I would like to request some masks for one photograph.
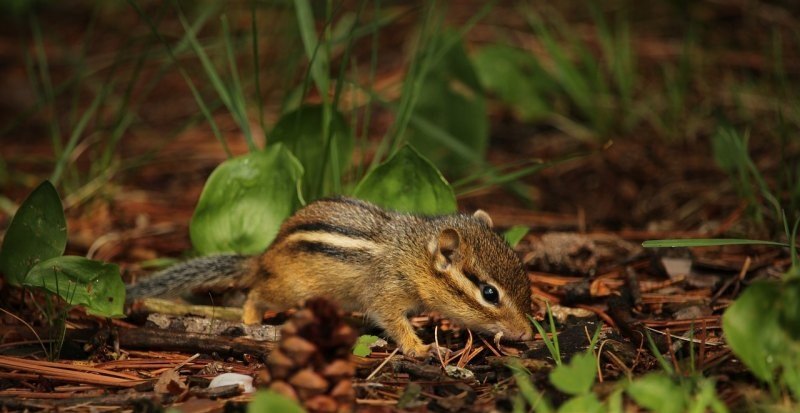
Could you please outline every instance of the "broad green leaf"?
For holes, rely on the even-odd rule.
[[[399,211],[427,214],[446,214],[456,212],[457,204],[453,190],[445,179],[432,163],[410,146],[403,147],[388,160],[374,169],[359,183],[354,192],[356,197]]]
[[[62,205],[57,191],[49,181],[44,181],[34,190],[22,204],[13,218],[6,232],[0,252],[0,272],[4,273],[8,282],[13,285],[20,285],[31,268],[41,261],[62,255],[65,249],[67,239],[65,218]]]
[[[579,395],[568,400],[559,407],[558,412],[561,413],[598,413],[603,411],[603,405],[593,393],[589,393],[585,394]]]
[[[780,306],[779,321],[782,327],[791,339],[795,340],[795,345],[800,346],[800,279],[794,278],[784,278],[783,286],[779,306]]]
[[[789,247],[789,245],[784,243],[770,241],[743,239],[665,239],[661,240],[650,240],[642,242],[642,246],[646,248],[669,247],[703,247],[714,246],[737,245],[767,245],[783,247]]]
[[[635,380],[628,385],[627,392],[638,405],[657,413],[680,413],[685,411],[685,406],[689,395],[687,389],[677,384],[671,379],[665,375],[658,373],[651,373]]]
[[[305,413],[304,409],[294,401],[272,390],[268,390],[266,391],[258,391],[253,398],[247,408],[247,413],[277,412],[286,413]]]
[[[569,363],[558,365],[550,374],[550,381],[555,387],[565,393],[572,395],[579,395],[589,393],[595,380],[596,366],[596,361],[592,353],[580,353],[573,356]]]
[[[503,233],[505,239],[511,247],[516,247],[519,242],[527,235],[530,230],[529,226],[517,225],[510,228]]]
[[[358,339],[353,349],[352,353],[357,356],[366,357],[370,355],[372,350],[370,346],[379,340],[379,337],[371,335],[361,335]]]
[[[461,173],[476,165],[475,160],[483,160],[488,143],[489,124],[484,95],[476,74],[464,50],[462,42],[458,41],[429,70],[424,80],[415,104],[412,118],[419,118],[422,122],[411,122],[406,137],[417,149],[436,164],[440,169],[449,173]],[[430,134],[430,128],[419,128],[420,123],[432,125],[459,139],[461,145],[473,151],[468,159],[443,142]],[[431,47],[440,47],[451,44],[457,33],[447,32],[431,41]]]
[[[535,56],[529,53],[516,48],[504,45],[491,45],[481,48],[472,58],[472,62],[484,88],[496,94],[502,101],[510,106],[518,118],[524,121],[534,121],[544,119],[550,112],[548,98],[555,89],[555,83],[546,72],[540,66]]]
[[[282,143],[297,157],[304,169],[304,180],[303,185],[305,199],[310,201],[333,192],[334,187],[340,182],[341,175],[350,165],[355,142],[344,117],[337,111],[331,112],[330,129],[330,142],[327,148],[323,125],[323,107],[318,105],[304,106],[281,116],[268,138],[271,144]]]
[[[546,413],[553,412],[552,408],[543,395],[533,384],[529,372],[520,365],[519,361],[513,360],[508,366],[512,371],[516,383],[520,393],[524,399],[536,412]]]
[[[723,329],[727,341],[731,349],[756,377],[768,382],[772,380],[774,371],[778,366],[779,354],[787,349],[789,339],[782,328],[779,319],[782,306],[785,305],[782,293],[783,283],[762,281],[750,285],[723,314]]]
[[[281,144],[275,144],[262,151],[255,152],[225,161],[214,170],[206,182],[190,225],[190,235],[193,245],[201,254],[230,253],[254,254],[263,251],[275,237],[282,222],[295,211],[300,199],[298,192],[303,171],[299,161]]]
[[[119,317],[124,316],[123,307],[125,299],[125,287],[121,279],[119,267],[115,264],[111,264],[76,256],[60,256],[39,263],[31,269],[22,285],[43,288],[48,291],[60,295],[68,304],[85,306],[89,313],[107,317]]]

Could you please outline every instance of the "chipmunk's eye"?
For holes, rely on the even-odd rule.
[[[494,286],[487,284],[483,284],[481,287],[482,297],[488,302],[496,306],[499,302],[499,294],[497,290]]]

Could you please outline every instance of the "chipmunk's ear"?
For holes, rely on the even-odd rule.
[[[441,231],[437,237],[430,242],[429,249],[434,258],[434,264],[437,270],[442,271],[447,270],[454,261],[460,258],[459,247],[461,244],[461,239],[460,234],[454,229],[450,228],[446,228]]]
[[[487,225],[487,227],[492,228],[493,228],[493,222],[491,218],[488,213],[480,209],[477,209],[473,215],[473,217],[477,219]]]

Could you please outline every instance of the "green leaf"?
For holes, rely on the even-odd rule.
[[[587,393],[571,398],[561,405],[558,410],[559,413],[594,413],[603,411],[603,405],[593,393]]]
[[[302,413],[306,411],[298,404],[294,401],[272,390],[265,391],[257,391],[247,408],[247,413],[277,412],[286,413]]]
[[[359,183],[354,192],[356,197],[373,202],[384,207],[400,211],[427,214],[444,214],[453,213],[458,209],[453,189],[432,163],[421,155],[412,146],[406,145],[385,162],[374,169]]]
[[[661,240],[650,240],[642,242],[642,246],[646,248],[667,247],[703,247],[714,246],[737,245],[767,245],[783,247],[789,247],[789,245],[784,243],[769,241],[745,239],[665,239]]]
[[[754,375],[762,380],[769,382],[773,379],[773,372],[778,366],[779,355],[790,347],[789,339],[782,327],[779,319],[782,306],[786,304],[783,299],[782,291],[784,287],[783,283],[775,282],[761,281],[751,284],[725,312],[722,319],[725,336],[730,347],[737,356],[751,371]]]
[[[361,335],[358,339],[353,349],[352,353],[357,356],[364,357],[368,357],[371,353],[371,348],[370,346],[379,340],[379,337],[371,335]]]
[[[551,383],[558,389],[563,392],[572,395],[579,395],[589,393],[595,380],[596,366],[596,361],[592,353],[580,353],[573,356],[569,363],[558,365],[549,375]]]
[[[483,159],[488,143],[489,124],[484,95],[475,71],[467,56],[461,40],[447,50],[436,66],[431,67],[421,86],[412,116],[459,139],[461,146],[471,149],[471,157],[466,157],[455,151],[435,136],[431,135],[430,128],[420,128],[420,122],[411,122],[406,137],[408,141],[425,154],[441,169],[449,173],[461,173],[476,165],[475,159]],[[433,47],[452,44],[457,33],[447,32],[430,42]]]
[[[190,235],[193,245],[201,254],[230,253],[254,254],[263,251],[275,237],[282,222],[295,211],[301,200],[299,190],[303,170],[298,160],[281,144],[275,144],[264,150],[227,160],[217,167],[207,180],[190,225]]]
[[[34,190],[22,204],[13,218],[6,232],[0,254],[0,271],[5,274],[7,281],[13,285],[20,285],[31,268],[39,262],[62,255],[65,249],[67,239],[65,218],[62,205],[57,191],[49,181],[44,181]]]
[[[282,143],[298,158],[304,169],[304,181],[303,185],[305,198],[310,201],[331,193],[333,188],[340,180],[340,176],[350,165],[355,142],[354,138],[343,115],[337,111],[333,112],[329,127],[330,141],[326,149],[326,138],[323,133],[324,109],[321,105],[303,106],[280,117],[269,137],[269,143]]]
[[[676,383],[665,375],[658,373],[652,373],[637,379],[628,385],[627,392],[638,405],[657,413],[679,413],[685,411],[685,407],[689,396],[686,389]]]
[[[500,99],[511,107],[518,118],[524,121],[534,121],[544,119],[550,112],[547,98],[555,91],[555,81],[542,69],[537,60],[532,54],[513,47],[502,45],[491,45],[481,48],[472,58],[473,64],[483,86],[488,90],[495,93]]]
[[[512,359],[508,366],[511,369],[520,394],[524,399],[536,412],[547,413],[552,412],[553,410],[544,395],[535,388],[531,380],[530,373],[522,367],[519,361]],[[517,401],[515,404],[519,404]]]
[[[58,295],[71,305],[83,305],[90,313],[107,317],[119,317],[124,316],[123,307],[125,299],[125,287],[121,279],[119,267],[115,264],[111,264],[76,256],[60,256],[39,263],[32,268],[22,285],[42,288]]]
[[[512,247],[516,247],[519,242],[526,236],[531,229],[527,226],[521,225],[517,225],[510,228],[504,232],[503,236],[508,243]]]
[[[779,317],[779,322],[784,331],[795,341],[796,345],[800,346],[800,279],[796,278],[784,278],[782,293],[778,304],[780,308]]]

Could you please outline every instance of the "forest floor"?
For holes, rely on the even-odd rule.
[[[487,210],[499,231],[518,225],[531,228],[514,249],[525,263],[532,286],[535,318],[549,326],[548,305],[554,317],[561,357],[567,360],[586,351],[596,330],[601,331],[594,352],[599,370],[593,390],[602,400],[611,394],[617,381],[665,369],[648,342],[648,335],[677,375],[702,374],[715,380],[716,394],[724,404],[735,409],[768,393],[736,358],[721,335],[721,315],[753,279],[777,279],[792,265],[788,252],[778,248],[751,245],[665,249],[642,248],[643,240],[679,238],[769,238],[778,233],[752,217],[753,205],[742,198],[736,183],[715,164],[711,141],[713,126],[695,126],[696,133],[676,140],[652,136],[659,132],[647,126],[599,140],[580,140],[553,126],[521,122],[505,110],[491,107],[489,159],[495,166],[532,158],[550,160],[578,152],[587,154],[547,168],[523,180],[530,197],[525,201],[503,188],[489,188],[459,197],[459,210]],[[105,319],[89,315],[80,307],[72,308],[60,323],[46,316],[50,303],[45,294],[12,288],[0,277],[0,410],[116,411],[122,410],[150,411],[161,406],[174,406],[182,411],[220,411],[243,405],[251,398],[237,387],[207,388],[210,379],[225,371],[253,376],[258,387],[270,380],[269,353],[281,344],[277,336],[255,339],[234,323],[209,336],[191,329],[192,323],[211,328],[193,316],[167,315],[145,308],[125,319]],[[193,124],[172,133],[194,107],[181,76],[167,75],[142,110],[140,127],[122,140],[114,155],[119,161],[114,174],[62,195],[67,217],[68,253],[119,264],[126,284],[187,256],[192,248],[188,226],[207,177],[227,156],[205,124]],[[369,356],[345,355],[353,370],[354,407],[359,410],[480,411],[511,410],[519,389],[508,366],[510,358],[520,359],[537,388],[556,405],[570,397],[547,381],[556,362],[539,334],[529,342],[501,342],[464,330],[433,313],[411,318],[421,337],[451,349],[452,359],[417,360],[398,354],[391,342],[373,348]],[[1,136],[0,155],[8,178],[1,179],[4,207],[0,209],[0,237],[10,223],[13,209],[53,167],[53,148],[44,118],[37,115]],[[0,105],[7,114],[33,100],[24,85],[26,74],[12,28],[0,36],[0,77],[5,78],[8,98]],[[752,129],[751,152],[758,168],[773,183],[800,150],[795,138],[780,154],[766,124]],[[309,312],[274,314],[265,322],[279,327],[288,319],[345,320],[360,334],[381,334],[363,322],[363,314],[341,316],[323,304]],[[220,111],[214,115],[234,155],[248,152],[229,115]],[[760,71],[758,50],[743,50],[725,55],[731,70]],[[703,1],[713,13],[702,18],[712,22],[741,18],[739,9]],[[391,62],[401,59],[388,52],[377,77],[390,83],[403,81]],[[377,109],[369,135],[379,139],[392,114]],[[73,15],[52,32],[79,33],[81,19]],[[484,27],[478,24],[467,39],[480,44]],[[79,155],[74,155],[77,171],[92,167]],[[91,152],[95,142],[88,138],[78,150]],[[279,116],[277,108],[267,107],[268,121]],[[385,50],[393,49],[394,36],[387,36]],[[44,22],[58,23],[54,15],[45,15]],[[754,111],[753,118],[774,116]],[[645,68],[661,57],[650,56]],[[786,57],[789,66],[799,63]]]

